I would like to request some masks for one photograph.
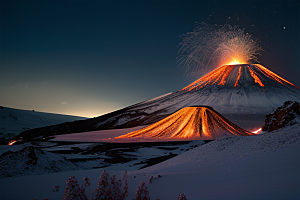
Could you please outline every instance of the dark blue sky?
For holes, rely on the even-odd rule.
[[[259,58],[263,65],[296,85],[300,86],[300,1],[163,1],[10,1],[0,1],[0,42],[0,61],[1,65],[0,82],[0,105],[9,107],[92,117],[134,104],[167,93],[179,90],[200,77],[186,76],[183,68],[179,67],[176,59],[181,35],[193,30],[196,26],[194,22],[204,22],[221,25],[227,23],[231,25],[238,25],[255,38],[259,39],[264,50]]]

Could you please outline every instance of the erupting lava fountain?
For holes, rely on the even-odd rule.
[[[142,129],[117,137],[116,139],[140,138],[145,139],[174,139],[178,140],[182,139],[195,140],[209,140],[216,139],[227,136],[244,136],[255,135],[237,126],[209,107],[205,107],[189,107],[183,108],[171,115],[157,122]]]

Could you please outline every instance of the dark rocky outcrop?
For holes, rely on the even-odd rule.
[[[265,123],[262,128],[263,131],[266,131],[270,132],[284,127],[290,125],[298,124],[300,121],[300,107],[299,102],[293,101],[286,101],[283,106],[280,107],[275,110],[274,113],[269,114],[266,116]]]

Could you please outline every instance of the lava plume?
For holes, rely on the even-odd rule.
[[[171,139],[187,139],[208,140],[215,139],[226,136],[244,136],[255,135],[245,130],[244,130],[231,122],[215,111],[209,107],[186,107],[159,121],[142,129],[114,138],[116,139],[133,138],[137,137],[148,138]]]

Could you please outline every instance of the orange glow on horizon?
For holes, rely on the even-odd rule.
[[[213,110],[209,108],[205,107],[187,107],[181,109],[175,113],[157,122],[142,129],[135,131],[129,133],[115,138],[116,139],[137,138],[135,137],[144,138],[178,139],[196,139],[200,140],[209,139],[216,139],[220,137],[227,136],[246,136],[253,135],[253,133],[247,131],[237,126]]]

